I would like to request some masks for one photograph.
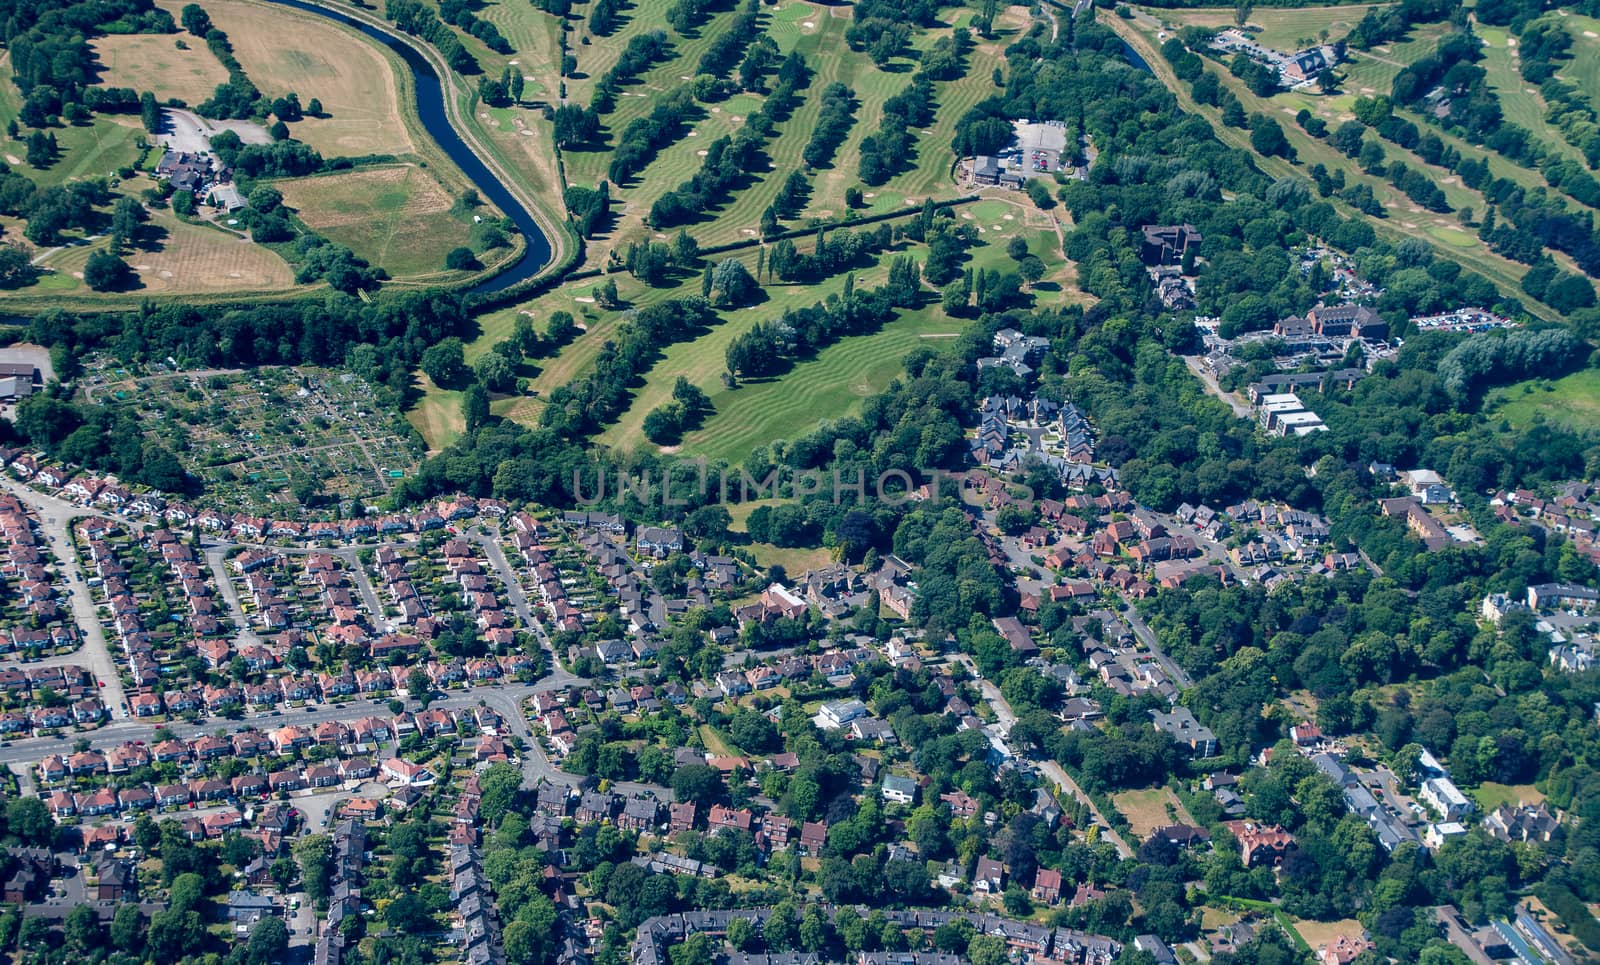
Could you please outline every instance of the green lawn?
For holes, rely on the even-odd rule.
[[[1591,105],[1600,110],[1600,19],[1581,16],[1574,14],[1564,19],[1575,40],[1571,49],[1572,59],[1558,72],[1559,76],[1576,85],[1578,89],[1588,95]]]
[[[1343,6],[1258,7],[1250,12],[1248,23],[1258,41],[1266,46],[1289,51],[1320,42],[1325,31],[1329,39],[1339,39],[1348,33],[1370,8],[1366,5],[1347,5]],[[1235,7],[1228,6],[1179,10],[1150,10],[1155,14],[1179,20],[1186,24],[1214,28],[1235,26]],[[1382,9],[1383,4],[1372,5]]]
[[[1559,132],[1545,122],[1547,106],[1535,85],[1523,80],[1518,71],[1519,62],[1514,47],[1506,43],[1484,45],[1482,65],[1486,72],[1486,79],[1498,94],[1505,120],[1528,129],[1545,147],[1581,163],[1585,163],[1581,153],[1566,142]],[[1593,47],[1595,42],[1583,39],[1581,33],[1575,37],[1574,48]]]
[[[890,71],[875,67],[865,53],[851,50],[843,39],[851,18],[839,15],[843,9],[795,1],[765,15],[764,29],[783,53],[800,52],[814,74],[803,99],[763,147],[768,162],[749,172],[746,181],[689,229],[704,246],[754,238],[763,212],[773,203],[789,174],[801,170],[811,182],[811,196],[794,222],[842,217],[845,189],[862,186],[869,210],[884,211],[927,196],[949,198],[961,191],[951,178],[949,148],[958,118],[993,90],[992,70],[1003,65],[1003,48],[1021,33],[1022,23],[1003,23],[994,40],[975,45],[966,77],[936,85],[937,103],[934,123],[922,133],[909,167],[883,185],[868,189],[857,178],[861,141],[878,129],[884,102],[910,84],[910,58],[900,58]],[[612,186],[622,202],[615,230],[591,245],[591,265],[609,249],[658,236],[644,223],[654,200],[696,174],[711,140],[733,133],[764,103],[764,95],[746,93],[702,106],[702,114],[689,123],[686,135],[666,148],[628,184]],[[715,15],[695,38],[684,38],[670,32],[671,54],[645,72],[617,99],[614,110],[602,119],[610,138],[602,150],[566,152],[566,174],[570,183],[593,184],[605,179],[616,137],[630,122],[649,113],[657,97],[690,81],[713,36],[726,28],[735,14],[731,9]],[[640,0],[622,29],[609,38],[593,37],[583,46],[584,28],[574,49],[581,76],[568,80],[569,97],[581,103],[590,99],[595,81],[612,66],[629,38],[663,23],[666,0]],[[858,103],[856,122],[830,164],[815,172],[804,171],[801,155],[814,130],[820,110],[819,92],[834,81],[854,89]],[[942,25],[917,34],[912,46],[919,51],[952,32],[960,16],[948,10]]]
[[[1503,419],[1517,429],[1525,428],[1540,419],[1544,421],[1582,431],[1600,430],[1600,370],[1587,369],[1554,381],[1539,379],[1521,383],[1494,391],[1485,403],[1485,409],[1492,419]]]
[[[714,410],[701,428],[684,435],[682,452],[741,463],[755,447],[780,438],[793,438],[813,430],[820,421],[856,413],[864,399],[881,391],[903,371],[903,357],[917,347],[941,348],[970,323],[950,316],[934,303],[900,315],[875,332],[840,340],[776,377],[728,388],[722,381],[726,346],[758,322],[777,318],[785,308],[805,307],[843,290],[843,275],[812,285],[768,285],[769,301],[734,313],[710,333],[693,342],[671,345],[646,377],[626,413],[598,441],[624,450],[648,444],[641,427],[648,412],[670,400],[673,385],[680,376],[699,386],[709,396]],[[1036,296],[1041,304],[1074,298],[1070,267],[1060,253],[1054,231],[1025,224],[1028,208],[990,198],[959,209],[959,218],[977,223],[984,238],[972,251],[972,266],[1006,270],[1011,266],[1003,243],[1019,231],[1029,240],[1030,250],[1045,262],[1048,273]],[[888,267],[884,262],[856,273],[856,285],[871,288],[885,281]],[[909,253],[919,260],[926,252],[918,246]],[[754,254],[740,256],[753,268]]]
[[[1532,785],[1509,785],[1490,782],[1484,782],[1472,794],[1481,813],[1487,813],[1507,804],[1515,806],[1520,803],[1535,804],[1544,800],[1544,795]]]

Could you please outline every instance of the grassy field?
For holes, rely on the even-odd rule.
[[[1585,163],[1581,153],[1566,142],[1560,132],[1546,123],[1545,116],[1547,106],[1535,85],[1525,82],[1518,72],[1519,60],[1517,52],[1509,37],[1497,37],[1498,43],[1486,42],[1483,48],[1484,56],[1481,64],[1486,72],[1486,79],[1498,94],[1505,120],[1528,129],[1548,149],[1577,161],[1581,164]],[[1574,37],[1574,49],[1596,46],[1594,40],[1585,40],[1580,34]]]
[[[1124,791],[1111,795],[1117,809],[1128,821],[1134,837],[1141,840],[1147,838],[1154,829],[1175,823],[1193,823],[1170,788],[1160,788]]]
[[[1372,8],[1383,9],[1383,3],[1374,5],[1318,6],[1299,8],[1257,8],[1250,12],[1247,25],[1259,42],[1268,47],[1289,51],[1320,42],[1324,30],[1330,39],[1341,39]],[[1236,26],[1235,10],[1232,6],[1161,11],[1182,20],[1185,24],[1218,29]]]
[[[1519,430],[1541,420],[1581,431],[1600,430],[1600,370],[1587,369],[1556,380],[1533,380],[1493,391],[1485,403],[1485,410],[1492,419],[1503,420]]]
[[[139,91],[151,91],[160,100],[180,98],[192,104],[208,99],[216,86],[228,82],[228,72],[199,39],[185,33],[177,35],[108,35],[90,41],[100,69],[98,83],[110,87],[127,87]],[[178,49],[180,41],[187,49]]]
[[[800,155],[812,132],[821,107],[815,95],[832,82],[846,83],[857,95],[856,122],[830,165],[811,174],[813,191],[798,219],[839,217],[846,187],[861,185],[856,175],[861,140],[877,130],[884,102],[910,83],[904,58],[890,72],[875,67],[864,53],[851,51],[842,36],[849,25],[848,7],[831,7],[792,0],[766,15],[765,30],[783,52],[800,51],[814,73],[805,101],[781,124],[764,148],[770,164],[750,172],[747,181],[690,230],[706,246],[755,237],[760,218],[790,174],[802,168]],[[886,184],[865,192],[869,210],[888,210],[928,196],[949,197],[958,192],[949,175],[951,159],[947,150],[958,117],[993,90],[989,74],[1003,63],[1003,49],[1021,30],[1028,19],[1024,8],[1011,8],[1001,19],[997,38],[974,49],[966,78],[938,85],[935,123],[923,133],[913,165]],[[706,106],[684,138],[669,146],[629,185],[614,186],[621,199],[615,229],[591,246],[591,264],[609,249],[654,236],[644,220],[656,199],[697,172],[709,141],[736,131],[764,102],[761,95],[743,94]],[[695,38],[672,37],[672,56],[644,72],[603,121],[612,137],[651,109],[655,96],[688,82],[711,39],[733,18],[732,9],[717,14]],[[568,81],[569,96],[582,103],[591,98],[594,82],[612,66],[631,37],[660,25],[668,0],[641,0],[618,32],[609,37],[592,37],[575,47],[580,73]],[[604,179],[610,151],[568,151],[565,157],[568,182],[590,185]],[[921,33],[913,43],[921,49],[950,33],[965,15],[956,10],[943,26]]]
[[[809,305],[843,289],[842,275],[813,286],[769,286],[770,301],[736,313],[710,334],[693,342],[672,346],[649,374],[626,414],[599,438],[602,443],[625,449],[647,444],[641,428],[647,412],[668,401],[677,378],[683,376],[706,392],[715,410],[702,427],[683,437],[682,452],[741,462],[753,448],[777,438],[792,438],[814,429],[819,421],[855,413],[864,399],[881,391],[903,370],[902,358],[917,346],[938,346],[964,329],[967,321],[949,316],[933,303],[901,315],[876,332],[842,340],[801,361],[783,375],[728,388],[721,382],[726,346],[758,321],[777,317],[783,308]],[[960,218],[977,222],[985,240],[973,250],[973,267],[1006,268],[1003,242],[1021,232],[1050,271],[1036,296],[1042,304],[1068,297],[1074,286],[1053,231],[1027,223],[1040,218],[1036,210],[995,197],[960,208]],[[886,264],[857,273],[857,286],[872,287],[886,280]],[[753,269],[754,254],[743,257]],[[921,249],[911,249],[912,256],[920,259]]]
[[[22,140],[10,140],[0,133],[0,158],[43,188],[85,178],[115,177],[117,169],[134,164],[140,155],[136,143],[144,133],[137,117],[117,116],[97,116],[91,123],[53,128],[59,147],[59,158],[47,168],[35,168],[25,163],[26,148]],[[0,129],[16,117],[21,106],[21,98],[14,83],[0,83]],[[9,72],[9,54],[0,63],[0,72]]]
[[[1505,805],[1536,804],[1545,800],[1545,795],[1532,785],[1509,785],[1490,782],[1485,782],[1471,793],[1481,812],[1487,813]]]
[[[1364,934],[1364,927],[1354,919],[1328,922],[1292,919],[1294,929],[1307,944],[1319,954],[1324,946],[1341,936],[1358,936]]]
[[[150,225],[165,235],[148,250],[135,250],[124,257],[139,276],[140,287],[133,295],[206,294],[241,290],[261,291],[286,290],[293,286],[293,271],[274,251],[233,237],[214,227],[183,222],[166,209],[151,212]],[[105,246],[101,243],[60,249],[45,256],[42,264],[55,272],[42,278],[39,285],[50,291],[88,293],[80,279],[90,253]]]
[[[1563,12],[1568,27],[1574,38],[1574,43],[1571,49],[1572,59],[1558,72],[1559,76],[1577,86],[1580,91],[1585,93],[1594,107],[1600,110],[1600,19]]]
[[[811,285],[767,284],[764,303],[724,314],[723,321],[698,340],[669,346],[636,390],[631,407],[598,440],[623,450],[649,444],[641,431],[645,415],[668,399],[677,377],[685,377],[709,394],[714,410],[702,427],[685,436],[681,452],[741,462],[756,445],[810,432],[820,420],[848,415],[903,371],[903,357],[915,347],[944,345],[970,323],[946,315],[935,301],[899,316],[875,332],[844,339],[797,363],[784,374],[729,389],[721,381],[727,344],[758,322],[779,317],[784,310],[809,306],[844,289],[844,274]],[[464,353],[469,364],[511,333],[518,317],[525,316],[541,331],[555,311],[571,312],[583,331],[554,357],[525,363],[520,374],[530,379],[528,395],[493,400],[494,414],[524,424],[536,424],[544,395],[586,373],[628,311],[700,291],[699,277],[688,278],[675,287],[647,288],[624,273],[614,274],[625,308],[617,312],[599,309],[590,293],[599,279],[570,283],[524,304],[480,317],[480,332]],[[1053,220],[1012,193],[994,192],[994,196],[957,208],[958,217],[973,224],[982,239],[971,250],[971,266],[1010,269],[1004,243],[1018,233],[1028,240],[1030,251],[1042,259],[1048,271],[1033,292],[1039,305],[1085,300],[1076,290],[1073,268],[1062,255]],[[459,394],[436,389],[424,381],[424,396],[411,418],[433,448],[443,448],[460,432]],[[887,274],[886,263],[856,271],[857,286],[881,285]],[[750,248],[736,256],[753,271],[757,253]],[[925,251],[916,245],[907,251],[919,260]]]
[[[207,0],[204,7],[218,27],[226,33],[238,58],[253,83],[269,97],[296,92],[303,105],[318,97],[328,118],[308,118],[293,125],[293,135],[329,157],[410,153],[416,148],[402,117],[402,83],[393,64],[381,48],[354,31],[323,19],[307,20],[308,15],[250,0]],[[318,43],[305,42],[314,35]]]
[[[421,394],[416,404],[404,414],[406,418],[427,443],[430,452],[436,452],[450,445],[464,432],[465,424],[462,408],[462,391],[441,389],[425,375],[418,372],[417,377]]]
[[[444,274],[444,257],[451,248],[467,245],[471,231],[470,221],[450,214],[454,199],[427,171],[410,163],[369,168],[310,178],[275,181],[286,202],[312,230],[350,248],[359,255],[398,278]],[[490,209],[482,208],[480,213],[492,217]]]

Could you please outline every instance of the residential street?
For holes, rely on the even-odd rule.
[[[74,655],[77,659],[60,662],[81,664],[95,676],[101,687],[102,698],[112,719],[128,719],[129,712],[117,662],[111,654],[99,613],[83,575],[71,540],[70,525],[74,518],[93,514],[65,501],[39,493],[5,476],[0,476],[0,486],[36,510],[43,531],[60,570],[66,579],[74,619],[83,636],[84,646]]]
[[[1071,776],[1054,761],[1040,760],[1034,762],[1045,776],[1073,798],[1086,805],[1099,829],[1101,835],[1113,844],[1122,858],[1131,858],[1134,852],[1125,839],[1114,830],[1103,814]],[[1008,734],[1017,717],[997,686],[987,680],[982,680],[979,686],[984,697],[994,711],[1000,728]],[[968,666],[969,672],[976,673],[970,659],[963,655],[955,658]]]

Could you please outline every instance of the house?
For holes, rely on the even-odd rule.
[[[972,885],[974,891],[986,894],[998,895],[1004,891],[1006,873],[1002,863],[991,858],[985,856],[978,859]]]
[[[853,737],[858,740],[886,745],[891,745],[897,743],[897,738],[890,724],[886,722],[869,717],[863,717],[852,721],[850,725],[850,732]]]
[[[1543,801],[1535,805],[1520,804],[1516,806],[1506,804],[1497,808],[1484,818],[1483,826],[1488,833],[1504,841],[1528,841],[1548,842],[1559,824],[1559,819]]]
[[[640,555],[647,555],[657,559],[664,558],[671,554],[681,552],[683,548],[683,534],[677,527],[641,527],[636,534],[636,546]]]
[[[1365,952],[1373,950],[1376,945],[1363,934],[1354,936],[1341,935],[1325,945],[1319,953],[1318,960],[1321,965],[1348,965]]]
[[[993,625],[996,630],[1007,642],[1014,653],[1025,655],[1037,653],[1038,649],[1031,636],[1018,619],[1014,617],[1005,617],[992,620]]]
[[[138,902],[138,882],[133,863],[127,860],[111,860],[103,860],[95,865],[97,880],[95,895],[98,901]]]
[[[1418,798],[1448,821],[1456,821],[1471,814],[1475,806],[1454,784],[1448,776],[1437,776],[1425,779],[1419,787]]]
[[[1176,705],[1171,712],[1150,711],[1155,728],[1171,736],[1175,742],[1189,748],[1193,758],[1202,758],[1216,756],[1217,744],[1215,736],[1209,729],[1200,724],[1188,708]]]
[[[958,788],[953,792],[941,795],[939,799],[949,805],[951,816],[958,819],[967,819],[979,813],[980,809],[979,802]]]
[[[828,826],[826,822],[802,822],[798,845],[799,852],[804,855],[820,855],[825,844]]]
[[[881,791],[883,799],[890,802],[910,805],[916,802],[919,790],[917,783],[911,778],[898,775],[888,775],[883,780]]]
[[[1193,248],[1196,252],[1203,239],[1202,234],[1190,224],[1172,226],[1143,226],[1140,259],[1145,264],[1151,266],[1180,264]]]
[[[617,826],[631,830],[642,831],[655,829],[659,819],[660,807],[659,802],[649,798],[630,798],[626,802],[621,813],[617,819]]]
[[[861,701],[853,699],[826,702],[822,705],[817,716],[817,724],[824,729],[837,729],[866,715],[867,709]]]
[[[1277,825],[1259,825],[1249,821],[1226,821],[1226,825],[1239,843],[1241,861],[1246,868],[1278,864],[1286,853],[1297,845],[1291,834]]]
[[[245,890],[230,892],[227,902],[227,916],[229,921],[239,924],[249,924],[269,916],[280,916],[283,912],[283,908],[274,897]]]
[[[1309,722],[1303,722],[1293,725],[1290,729],[1289,736],[1297,746],[1304,747],[1313,745],[1322,739],[1323,735],[1315,723]]]
[[[708,822],[708,828],[712,831],[727,830],[750,831],[753,823],[753,813],[747,809],[737,809],[729,808],[719,805],[713,805],[709,813]]]
[[[398,758],[391,758],[384,761],[379,768],[380,774],[387,780],[391,787],[418,787],[432,785],[436,780],[436,776],[426,768]]]
[[[592,823],[609,820],[615,811],[616,799],[612,794],[595,791],[582,793],[575,815],[576,820],[580,823]]]
[[[1211,839],[1210,833],[1203,828],[1184,824],[1175,824],[1154,828],[1151,833],[1151,839],[1157,839],[1162,840],[1181,848],[1208,843]]]
[[[1529,586],[1527,590],[1527,605],[1534,610],[1547,609],[1568,609],[1586,611],[1592,610],[1600,599],[1600,592],[1592,588],[1570,583],[1550,583]]]
[[[1060,901],[1062,881],[1061,871],[1042,867],[1037,870],[1034,885],[1030,893],[1033,900],[1052,905]]]

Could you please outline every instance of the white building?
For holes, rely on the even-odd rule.
[[[1448,777],[1431,777],[1422,782],[1418,796],[1423,802],[1448,821],[1456,821],[1471,814],[1475,806],[1454,784]]]
[[[1453,821],[1430,823],[1426,829],[1423,838],[1424,843],[1430,850],[1437,851],[1448,841],[1456,838],[1463,837],[1467,834],[1467,829],[1463,824]]]
[[[851,722],[866,715],[867,709],[861,701],[854,699],[848,699],[824,703],[815,719],[818,726],[824,729],[838,729]]]

